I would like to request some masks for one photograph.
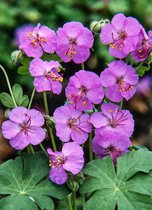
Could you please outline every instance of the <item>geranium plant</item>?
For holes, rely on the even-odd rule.
[[[0,101],[7,109],[7,118],[2,125],[2,135],[16,151],[16,158],[7,161],[0,165],[0,210],[7,210],[34,210],[38,209],[47,210],[89,210],[93,209],[98,210],[152,210],[152,152],[146,148],[133,146],[131,140],[134,130],[134,120],[130,111],[123,108],[123,102],[129,100],[134,96],[139,80],[139,76],[143,76],[146,71],[150,70],[152,45],[152,31],[147,33],[141,24],[134,17],[126,17],[122,14],[116,14],[111,21],[107,20],[96,21],[92,22],[90,30],[81,23],[73,21],[66,23],[56,32],[46,26],[39,25],[35,26],[29,24],[17,31],[16,43],[20,49],[12,53],[12,60],[19,65],[18,71],[20,75],[30,74],[33,78],[33,90],[30,98],[23,94],[22,87],[18,84],[11,86],[7,73],[4,68],[0,67],[6,78],[10,94],[3,91],[0,95]],[[109,46],[109,52],[115,59],[99,75],[85,68],[85,63],[90,57],[94,41],[100,30],[101,43]],[[53,116],[50,116],[50,108],[48,104],[48,93],[60,95],[63,88],[64,72],[63,64],[71,61],[78,65],[79,70],[70,77],[65,89],[66,101],[54,110]],[[44,110],[33,106],[35,91],[43,96]]]

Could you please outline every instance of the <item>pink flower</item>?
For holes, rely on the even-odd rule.
[[[108,63],[108,68],[107,68],[102,72],[101,73],[101,77],[100,75],[102,85],[105,87],[106,87],[105,93],[106,93],[107,98],[114,102],[120,102],[124,97],[127,101],[128,100],[135,94],[136,90],[136,86],[138,82],[139,78],[135,70],[131,65],[127,65],[125,62],[121,61],[114,61],[109,64]]]
[[[50,173],[50,179],[57,184],[60,185],[65,183],[67,179],[67,172],[70,172],[75,175],[76,174],[77,174],[82,170],[84,163],[84,159],[83,155],[84,155],[82,148],[77,144],[74,142],[69,142],[71,143],[66,143],[64,144],[61,152],[54,152],[50,149],[47,150],[47,151],[50,156],[50,164],[51,168]]]
[[[75,110],[71,104],[67,104],[66,106],[62,106],[56,109],[53,115],[55,123],[56,133],[56,134],[62,141],[67,142],[71,139],[79,144],[83,144],[88,138],[88,134],[92,131],[92,126],[90,122],[89,123],[90,116],[87,114],[82,114],[82,111]]]
[[[60,71],[59,66],[60,68],[60,63],[56,61],[49,61],[51,62],[44,61],[39,58],[31,61],[29,69],[31,74],[34,78],[34,82],[33,82],[37,92],[51,91],[55,94],[60,94],[62,89],[62,87],[61,82],[63,81],[63,77],[59,74]]]
[[[109,45],[109,53],[113,56],[117,58],[122,58],[126,57],[129,53],[135,50],[139,39],[140,25],[138,21],[134,18],[130,17],[126,17],[122,14],[118,14],[113,17],[112,21],[104,26],[101,31],[100,38],[103,44]]]
[[[85,62],[89,57],[90,55],[90,48],[92,48],[94,39],[93,36],[92,32],[81,24],[82,23],[72,21],[65,24],[64,24],[63,28],[59,28],[57,32],[57,45],[56,52],[61,58],[64,62],[68,62],[72,60],[77,64]]]
[[[145,60],[146,60],[146,59],[149,55],[152,50],[152,31],[151,29],[148,33],[148,36],[144,28],[142,27],[141,26],[141,31],[139,35],[140,38],[136,48],[135,51],[133,51],[131,55],[132,55],[132,56],[136,61],[141,62]]]
[[[104,92],[102,87],[100,79],[97,74],[94,73],[89,71],[81,70],[73,75],[70,79],[68,84],[66,88],[66,96],[72,103],[77,110],[89,110],[93,109],[93,105],[101,103],[102,100],[104,96]]]
[[[120,134],[124,135],[124,134],[129,137],[131,136],[134,130],[134,121],[131,113],[127,110],[120,110],[120,108],[118,105],[111,103],[103,103],[101,107],[101,111],[103,112],[97,112],[93,113],[90,120],[96,129],[96,133],[99,132],[101,133],[106,132],[106,133],[111,132],[111,133],[116,132]]]
[[[22,34],[31,32],[32,30],[33,32],[34,26],[35,25],[28,23],[30,24],[25,24],[19,27],[15,30],[15,35],[14,33],[15,37],[14,42],[16,46],[19,46],[19,40],[21,35],[22,37]]]
[[[99,133],[96,135],[95,136],[92,142],[93,150],[93,151],[96,155],[102,159],[103,158],[106,156],[111,156],[115,165],[116,165],[116,161],[119,156],[121,156],[126,153],[130,151],[127,149],[131,146],[131,142],[129,138],[125,135],[124,135],[117,133],[109,133],[105,132],[103,133]]]
[[[14,108],[9,114],[9,120],[3,122],[2,127],[2,133],[5,138],[10,140],[9,142],[11,146],[17,150],[21,150],[28,146],[29,144],[36,145],[37,145],[42,142],[45,138],[45,132],[43,128],[41,126],[45,125],[44,124],[44,118],[42,114],[38,111],[34,109],[31,109],[29,110],[24,107],[16,107],[18,108]]]
[[[52,53],[55,51],[56,47],[56,35],[54,31],[49,28],[45,26],[41,26],[39,23],[34,29],[29,32],[25,31],[25,33],[22,33],[19,38],[19,48],[23,50],[29,58],[30,57],[38,58],[42,56],[44,52],[48,53]]]

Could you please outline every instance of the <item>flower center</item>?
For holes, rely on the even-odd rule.
[[[53,168],[59,168],[63,165],[65,160],[63,155],[55,155],[55,158],[54,159],[49,161],[49,166]]]
[[[137,51],[139,55],[140,58],[144,58],[147,57],[150,52],[151,52],[152,48],[152,39],[148,39],[150,40],[143,40],[142,47],[138,50]]]
[[[67,52],[64,54],[70,57],[71,60],[73,56],[75,53],[76,55],[76,49],[77,43],[76,38],[68,38],[69,42],[69,46]]]
[[[72,128],[74,126],[74,122],[75,124],[77,120],[73,118],[71,118],[70,120],[69,118],[68,124],[69,128]]]
[[[128,119],[128,115],[124,112],[120,111],[122,110],[116,109],[115,111],[111,110],[108,111],[111,113],[111,118],[109,118],[109,126],[112,126],[110,127],[115,128],[119,125],[123,124],[125,120],[126,121]]]
[[[72,118],[68,120],[68,124],[67,122],[69,128],[72,130],[73,130],[81,135],[81,132],[82,134],[80,127],[79,129],[80,122],[81,124],[80,120],[80,116],[76,119],[77,118]]]
[[[121,75],[121,77],[117,79],[116,83],[119,84],[119,91],[121,92],[133,90],[132,89],[133,86],[130,84],[123,81],[123,77]]]
[[[73,104],[76,104],[80,98],[81,100],[82,98],[82,104],[83,106],[87,106],[87,94],[88,90],[85,86],[81,86],[78,90],[79,90],[76,94],[72,94],[68,96],[72,99],[73,99]]]
[[[54,72],[53,73],[53,69],[49,71],[46,71],[45,76],[47,79],[51,79],[52,81],[56,81],[63,82],[63,77],[57,73],[60,72],[60,69],[56,70],[58,69],[54,68]]]
[[[119,48],[117,49],[122,50],[124,40],[127,38],[127,35],[125,31],[120,31],[119,33],[118,31],[118,35],[115,39],[114,36],[113,32],[112,34],[112,38],[113,40],[109,45],[110,47],[115,48]]]
[[[40,37],[38,33],[39,32],[32,32],[34,33],[30,32],[28,34],[28,38],[31,42],[34,48],[38,47],[37,46],[47,42],[47,41],[44,37]]]
[[[110,146],[106,148],[106,150],[108,154],[113,156],[115,154],[113,153],[119,154],[123,151],[119,148],[114,147],[116,146],[111,145]]]
[[[25,121],[20,125],[21,129],[21,132],[25,132],[26,135],[27,133],[31,123],[31,115],[30,117],[27,113],[23,114],[25,115]]]

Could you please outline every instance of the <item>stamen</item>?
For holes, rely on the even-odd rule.
[[[49,162],[49,166],[53,168],[59,168],[63,165],[64,161],[64,156],[62,155],[56,155],[54,160],[50,160]]]

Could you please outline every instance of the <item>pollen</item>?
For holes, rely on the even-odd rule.
[[[84,100],[82,103],[83,106],[86,106],[87,104],[86,100],[85,102]]]

